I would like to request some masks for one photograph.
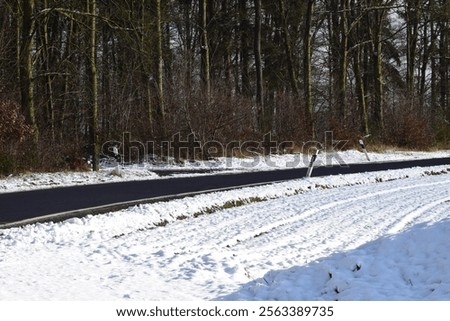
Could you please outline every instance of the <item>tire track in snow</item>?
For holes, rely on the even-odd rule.
[[[283,262],[283,256],[290,257],[288,264],[294,264],[304,263],[333,252],[337,249],[342,250],[353,248],[387,234],[400,231],[404,229],[421,215],[434,208],[444,204],[444,209],[421,219],[422,221],[431,220],[436,217],[448,216],[450,204],[445,202],[449,200],[450,188],[438,189],[442,192],[438,196],[434,187],[444,185],[449,186],[450,181],[430,183],[391,189],[361,197],[356,197],[336,203],[327,203],[315,210],[316,214],[321,209],[327,209],[319,216],[305,221],[289,222],[293,225],[282,224],[278,230],[274,230],[257,239],[253,238],[236,244],[236,252],[247,253],[252,259],[242,261],[251,269],[261,269],[264,264],[254,262],[264,262],[265,257],[273,258],[279,256],[279,261]],[[376,206],[368,211],[360,206],[360,199],[375,199],[384,195],[382,206]],[[425,203],[418,207],[413,204],[418,200]],[[443,192],[445,196],[436,200]],[[428,198],[435,201],[426,203]],[[405,202],[414,206],[405,206]],[[420,196],[416,195],[420,190]],[[345,235],[344,239],[339,235]]]
[[[265,257],[275,257],[287,251],[295,251],[299,254],[289,253],[291,262],[313,259],[312,253],[325,254],[336,248],[354,247],[388,233],[395,225],[400,226],[406,217],[418,209],[414,207],[399,216],[386,215],[386,213],[400,213],[405,210],[402,200],[414,204],[411,200],[417,199],[418,189],[421,200],[436,196],[435,187],[450,184],[450,179],[442,182],[435,182],[406,186],[402,183],[390,182],[366,186],[355,186],[337,190],[321,190],[286,198],[290,201],[294,198],[301,200],[311,198],[320,202],[316,208],[308,210],[305,206],[294,206],[287,208],[283,204],[283,199],[253,204],[238,208],[218,212],[206,217],[201,217],[191,220],[177,222],[167,227],[154,230],[141,240],[142,244],[152,244],[161,266],[182,266],[189,262],[200,265],[210,253],[221,253],[214,264],[220,265],[219,260],[230,260],[236,247],[247,253],[249,259],[240,257],[235,259],[252,268],[263,268],[264,264],[254,262],[263,262]],[[352,239],[341,239],[338,234],[348,235],[348,228],[355,228]],[[361,208],[362,201],[378,205],[373,208]],[[342,200],[342,194],[347,191],[356,195]],[[444,191],[447,196],[435,202],[436,206],[448,197],[448,190],[438,189]],[[424,211],[432,205],[425,205]],[[215,224],[210,224],[212,216]],[[130,244],[137,244],[133,240]],[[391,188],[385,189],[389,184]],[[210,259],[208,264],[213,264]]]
[[[112,237],[117,238],[126,238],[131,237],[133,232],[140,235],[138,236],[144,235],[149,232],[149,230],[157,228],[159,232],[161,230],[157,227],[152,225],[154,224],[146,222],[147,225],[143,227],[134,229],[135,230],[129,230],[123,233],[120,233],[116,235],[112,235]],[[231,222],[239,223],[242,219],[239,217],[234,217],[228,216],[227,221],[221,221],[217,220],[216,223],[221,225],[225,229],[232,225]],[[172,207],[166,204],[162,204],[162,212],[166,212],[172,213]],[[184,216],[179,212],[181,208],[177,208],[178,211],[175,211],[173,215],[171,214],[169,215],[174,218],[178,215]],[[217,226],[212,226],[212,229],[208,226],[204,226],[203,229],[207,229],[213,232],[217,229]],[[184,239],[183,235],[186,233],[180,233],[179,241]],[[265,234],[265,231],[261,231],[260,233],[256,233],[255,235]],[[174,223],[171,219],[170,222],[165,221],[171,225]],[[266,217],[266,221],[270,221],[270,217]],[[190,223],[192,218],[187,217]],[[170,244],[173,240],[169,239],[168,241]],[[244,223],[248,226],[251,226],[251,224]],[[169,228],[169,226],[164,226],[164,228]],[[220,213],[224,213],[221,210]],[[252,235],[249,236],[251,239]],[[275,199],[271,199],[271,201]],[[340,188],[344,187],[342,186]],[[349,185],[344,185],[345,186]]]
[[[391,234],[395,234],[400,232],[411,225],[415,220],[416,222],[418,218],[432,209],[442,205],[450,201],[450,196],[446,196],[430,203],[426,204],[422,206],[418,206],[415,210],[410,212],[402,218],[395,224],[389,228],[388,233]]]
[[[391,200],[398,200],[397,192],[412,190],[409,194],[416,196],[417,192],[413,190],[418,188],[433,187],[439,185],[443,185],[450,184],[450,180],[444,182],[430,183],[423,184],[412,186],[405,186],[393,188],[386,190],[382,190],[372,194],[367,194],[360,196],[337,200],[333,198],[324,201],[327,202],[312,209],[307,209],[298,215],[293,216],[280,222],[277,221],[263,226],[259,228],[240,235],[235,238],[233,244],[223,244],[223,246],[228,247],[232,246],[237,243],[241,243],[254,238],[254,235],[263,235],[271,233],[278,229],[291,230],[293,224],[309,220],[311,218],[316,214],[321,213],[320,216],[315,216],[313,220],[320,221],[330,215],[329,211],[338,209],[342,207],[348,207],[353,203],[360,204],[362,201],[386,195],[390,196]],[[342,192],[338,191],[332,196],[342,198]],[[300,199],[306,197],[308,194],[302,194],[297,196],[291,196],[294,198],[296,197]],[[368,189],[367,186],[363,186],[362,189]],[[388,207],[393,206],[386,202]],[[281,233],[277,233],[279,236]]]
[[[302,229],[306,221],[311,223],[310,230],[322,230],[321,225],[331,225],[327,220],[329,216],[334,214],[329,212],[342,212],[355,204],[359,204],[363,201],[384,196],[389,196],[383,201],[385,207],[391,207],[396,204],[399,197],[397,192],[403,192],[402,198],[406,197],[405,191],[409,191],[410,196],[415,196],[417,188],[433,187],[444,184],[449,184],[450,180],[443,182],[422,184],[413,186],[401,186],[345,199],[342,199],[342,193],[334,190],[330,198],[323,199],[325,203],[312,209],[296,208],[287,211],[281,204],[280,211],[286,211],[287,216],[260,213],[258,219],[253,220],[245,214],[252,212],[249,208],[264,209],[271,202],[280,203],[280,200],[271,201],[249,205],[244,207],[221,211],[213,214],[203,220],[202,217],[191,220],[173,223],[168,227],[156,229],[145,237],[147,244],[156,244],[160,250],[193,252],[197,253],[207,248],[213,247],[222,248],[231,248],[236,245],[248,246],[247,242],[255,240],[255,236],[263,236],[270,240],[276,238],[280,240],[291,237],[296,229]],[[340,221],[349,221],[351,225],[355,219],[355,211],[348,211],[346,215],[337,217]],[[300,199],[322,192],[328,194],[329,190],[316,191],[296,196]],[[307,233],[305,239],[313,239],[325,235],[321,232],[313,234]],[[332,222],[334,228],[346,228],[339,222]],[[212,215],[216,218],[213,225],[209,224]],[[373,189],[373,187],[361,186],[362,189]],[[173,233],[173,229],[179,229],[183,231]],[[362,211],[360,216],[367,216],[366,212]],[[232,217],[229,213],[238,213],[237,216]],[[382,206],[381,211],[387,211]],[[136,239],[143,235],[138,235]],[[262,242],[258,240],[258,244]]]

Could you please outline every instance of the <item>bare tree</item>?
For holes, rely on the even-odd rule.
[[[161,139],[166,139],[166,121],[165,108],[164,85],[164,69],[163,46],[162,18],[161,7],[161,0],[156,0],[156,21],[157,29],[156,27],[157,41],[157,62],[158,66],[157,71],[157,86],[158,108],[158,117],[160,129],[160,135]]]
[[[267,128],[265,113],[263,91],[263,74],[261,53],[261,18],[262,14],[261,9],[261,0],[254,0],[255,12],[255,21],[254,44],[255,63],[256,75],[256,103],[258,111],[258,118],[259,128],[262,132],[266,132]]]
[[[199,15],[201,39],[201,78],[206,99],[209,100],[211,96],[211,91],[210,68],[210,57],[209,44],[208,31],[207,14],[207,10],[208,0],[200,0],[199,11]]]
[[[18,59],[21,99],[22,108],[25,114],[26,120],[31,127],[33,134],[33,141],[36,148],[39,140],[39,131],[36,119],[34,88],[34,71],[33,52],[35,44],[35,17],[35,0],[22,0],[19,9],[19,14],[21,25],[17,23],[17,27],[20,32],[20,46]]]
[[[315,129],[314,110],[312,92],[313,81],[312,76],[312,36],[312,21],[314,13],[315,0],[307,0],[307,8],[305,16],[304,37],[303,36],[304,50],[303,59],[305,95],[306,106],[307,124],[309,124],[310,128],[309,130],[312,138],[315,139]]]
[[[98,126],[98,112],[99,108],[98,103],[98,86],[97,63],[96,65],[97,57],[97,7],[96,0],[88,0],[87,5],[87,12],[89,16],[90,25],[89,28],[89,65],[90,87],[91,100],[90,113],[90,143],[92,150],[92,165],[93,171],[99,171],[99,160],[100,148],[98,136],[99,127]]]
[[[298,79],[297,77],[297,73],[294,66],[294,56],[291,39],[288,26],[286,5],[285,4],[285,0],[278,0],[278,2],[280,13],[282,30],[283,40],[287,62],[287,66],[289,78],[291,84],[291,88],[294,94],[298,96],[300,92]]]

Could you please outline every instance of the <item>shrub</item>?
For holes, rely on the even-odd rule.
[[[3,145],[9,143],[18,143],[23,141],[30,133],[30,127],[26,125],[24,117],[20,113],[18,104],[12,101],[8,100],[0,100],[0,144]]]
[[[431,127],[431,123],[427,117],[423,115],[415,108],[400,108],[396,110],[388,112],[386,119],[385,130],[385,143],[400,147],[413,148],[421,149],[430,147],[433,143],[435,138]]]
[[[20,112],[19,105],[13,101],[9,100],[0,100],[0,175],[6,175],[15,171],[18,166],[18,158],[20,157],[21,145],[31,133],[31,129],[26,123],[24,118]]]
[[[0,177],[3,176],[5,176],[15,171],[15,163],[13,159],[8,155],[4,154],[0,154]]]

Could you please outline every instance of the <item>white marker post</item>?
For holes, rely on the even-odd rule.
[[[370,159],[367,152],[363,139],[361,139],[360,138],[359,143],[362,149],[365,154],[366,157],[369,162],[370,162]]]
[[[315,162],[320,151],[321,150],[317,149],[315,154],[312,157],[309,164],[308,169],[306,176],[307,178],[311,177],[312,171],[314,166],[314,162]]]

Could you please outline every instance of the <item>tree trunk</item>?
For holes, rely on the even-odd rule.
[[[292,46],[288,27],[287,16],[287,12],[285,6],[285,0],[279,0],[278,2],[279,6],[281,22],[282,29],[283,39],[285,50],[287,61],[287,66],[289,79],[291,84],[291,88],[295,96],[298,96],[300,92],[296,72],[294,67]]]
[[[356,89],[359,105],[362,128],[364,135],[369,135],[369,120],[367,110],[366,95],[364,83],[362,76],[361,59],[362,48],[359,45],[355,50],[354,57],[353,62],[354,60],[354,69],[356,84]]]
[[[261,0],[254,0],[255,10],[255,24],[254,47],[255,58],[256,78],[256,102],[258,113],[258,117],[259,129],[264,133],[268,130],[267,125],[265,112],[264,108],[263,85],[263,75],[261,53]]]
[[[140,45],[141,55],[140,55],[142,67],[142,82],[144,87],[143,92],[145,99],[144,103],[147,116],[148,126],[149,130],[148,131],[151,137],[154,137],[154,113],[152,99],[152,88],[153,84],[150,76],[151,72],[151,63],[150,50],[151,46],[148,38],[152,28],[148,18],[146,7],[146,0],[141,0],[140,7],[141,7],[140,26],[142,30],[140,34],[140,40],[139,38]]]
[[[70,89],[70,73],[69,64],[66,62],[64,66],[63,89],[62,96],[63,98],[62,107],[58,121],[58,123],[60,130],[59,134],[59,138],[62,142],[65,136],[64,134],[70,135],[67,130],[68,124],[66,126],[66,112],[68,111],[70,104],[69,105]],[[74,19],[70,19],[67,31],[67,45],[64,52],[64,59],[69,60],[72,54],[72,48],[74,41],[73,39],[75,31],[75,24]],[[78,140],[76,136],[74,140]]]
[[[158,105],[158,114],[160,129],[160,136],[161,140],[166,139],[165,103],[164,92],[164,69],[163,46],[162,19],[161,10],[161,0],[156,0],[157,30],[157,59],[158,63],[157,76],[157,83]]]
[[[20,10],[20,4],[21,3],[17,2],[17,8],[15,8],[16,20],[16,74],[16,80],[19,85],[20,89],[21,87],[21,71],[22,61],[21,57],[22,49],[21,44],[22,46],[22,23],[23,19],[22,14]]]
[[[232,36],[227,28],[223,28],[222,33],[225,39],[224,41],[223,54],[223,65],[224,75],[227,93],[230,95],[232,94],[232,88],[231,84],[232,74],[232,56],[231,52],[232,44]],[[229,2],[228,0],[221,0],[220,18],[222,25],[226,25],[229,18],[230,13]]]
[[[207,0],[199,0],[200,5],[199,10],[200,22],[201,44],[201,77],[204,93],[207,100],[209,104],[209,102],[211,95],[210,67],[210,56],[208,35],[207,28]]]
[[[348,55],[348,25],[347,12],[349,8],[349,0],[341,0],[341,15],[340,28],[341,40],[339,50],[340,48],[340,54],[339,56],[340,60],[338,72],[339,74],[337,90],[337,105],[339,111],[339,115],[340,121],[346,123],[345,120],[347,116],[347,77]]]
[[[407,91],[409,96],[412,97],[414,94],[414,74],[416,62],[416,50],[418,38],[418,28],[420,11],[419,4],[419,0],[406,0],[406,22],[407,44],[407,72],[406,77]]]
[[[330,39],[330,53],[331,83],[332,87],[330,100],[335,120],[345,125],[344,121],[347,115],[347,78],[348,56],[348,39],[349,35],[348,26],[348,20],[349,0],[328,0],[328,8],[330,15],[328,24]]]
[[[96,13],[97,10],[96,5],[96,0],[88,0],[88,11],[90,24],[89,43],[89,65],[90,87],[91,96],[90,125],[90,141],[92,156],[92,167],[93,171],[99,171],[99,157],[100,151],[98,135],[98,80],[96,60],[97,50],[97,39],[96,34],[97,30]]]
[[[367,27],[361,22],[364,14],[364,10],[358,9],[355,3],[357,1],[355,0],[350,1],[351,15],[351,23],[349,33],[349,54],[350,52],[353,63],[353,71],[355,79],[355,89],[358,102],[358,109],[360,117],[360,130],[365,135],[369,135],[369,120],[367,108],[366,91],[366,82],[363,78],[364,71],[363,57],[365,57],[364,51],[366,47],[363,43],[366,36]]]
[[[306,108],[307,122],[310,127],[310,132],[312,139],[315,139],[315,126],[313,105],[312,94],[312,33],[312,18],[314,11],[315,0],[308,0],[305,20],[304,41],[304,80],[305,92]]]
[[[374,124],[375,134],[378,138],[382,138],[384,133],[384,95],[383,74],[382,43],[382,27],[385,14],[385,9],[380,9],[373,12],[374,18],[372,28],[372,46],[374,78]]]
[[[440,39],[439,46],[439,64],[440,66],[439,70],[440,78],[440,105],[442,110],[446,111],[446,120],[450,123],[450,116],[449,93],[449,38],[450,34],[449,29],[449,21],[443,21],[442,23]]]
[[[34,18],[35,2],[34,0],[22,0],[22,16],[21,37],[19,61],[19,77],[20,81],[21,103],[26,119],[33,131],[33,140],[34,146],[36,149],[39,139],[39,132],[36,120],[36,115],[34,100],[34,86],[33,61],[34,39],[34,34],[35,22]]]
[[[239,4],[240,36],[240,57],[241,89],[241,93],[245,96],[249,97],[252,96],[249,71],[250,70],[249,63],[250,60],[249,55],[249,30],[250,28],[248,19],[247,4],[247,0],[239,0]]]
[[[50,127],[52,142],[56,141],[55,140],[55,108],[52,78],[50,71],[51,70],[50,53],[49,28],[49,21],[50,17],[47,15],[44,22],[43,27],[42,43],[43,47],[43,57],[46,75],[45,79],[45,83],[47,94],[47,116]],[[48,0],[44,0],[44,9],[48,8]]]

